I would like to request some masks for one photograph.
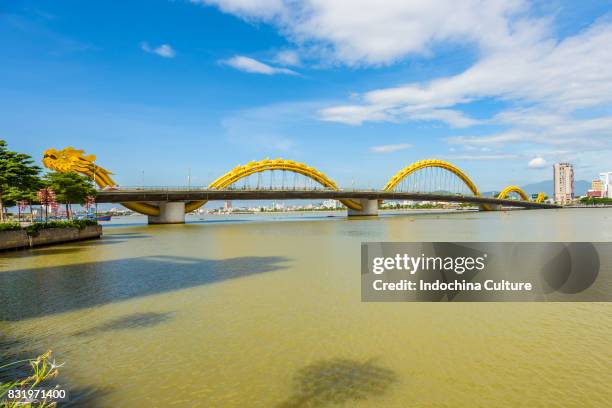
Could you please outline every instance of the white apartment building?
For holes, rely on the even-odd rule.
[[[321,207],[333,209],[339,208],[340,205],[338,201],[336,200],[331,199],[329,200],[324,200]]]
[[[603,192],[602,196],[606,198],[612,198],[612,172],[603,172],[605,173],[600,173],[600,179],[602,186],[602,192]]]

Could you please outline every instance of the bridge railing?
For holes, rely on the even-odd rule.
[[[115,187],[109,187],[102,189],[98,189],[98,191],[154,191],[158,192],[175,191],[244,191],[313,191],[334,191],[333,189],[321,186],[317,186],[306,189],[298,187],[278,186],[254,188],[246,186],[234,187],[230,186],[222,189],[213,189],[206,186],[119,186]],[[340,189],[336,191],[378,191],[375,189]]]
[[[321,186],[314,186],[309,188],[282,186],[271,186],[256,188],[246,186],[232,187],[232,186],[222,189],[212,189],[207,186],[118,186],[116,187],[109,187],[102,189],[98,189],[98,191],[124,191],[135,192],[139,191],[148,192],[159,192],[196,191],[287,191],[323,191],[362,192],[366,191],[377,192],[381,190],[374,188],[365,188],[357,187],[333,189]],[[429,191],[411,191],[412,193],[433,194],[439,194],[453,196],[463,196],[464,194],[450,192],[438,191],[433,192]],[[495,195],[484,194],[483,197],[491,198],[495,198]],[[510,196],[505,199],[519,199],[518,197]]]
[[[356,187],[348,188],[339,188],[337,191],[327,187],[319,186],[314,186],[307,189],[299,187],[290,186],[271,186],[256,188],[245,186],[232,186],[222,189],[212,189],[207,186],[119,186],[110,188],[100,189],[97,191],[138,192],[182,192],[223,191],[328,191],[351,192],[379,192],[379,190],[374,188],[360,188]],[[419,194],[435,194],[453,196],[464,196],[463,194],[450,192],[442,192],[412,191],[412,193]],[[509,196],[505,200],[511,200],[522,201],[518,197]],[[496,197],[485,194],[482,198],[494,198]]]

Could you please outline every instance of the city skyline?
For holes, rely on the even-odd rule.
[[[409,4],[388,6],[382,17],[394,30],[387,31],[376,19],[359,19],[361,11],[340,2],[329,5],[311,3],[259,2],[215,1],[98,3],[18,1],[5,6],[0,21],[0,39],[7,54],[0,70],[6,84],[1,89],[1,134],[12,149],[30,154],[39,161],[45,148],[73,146],[98,156],[98,163],[112,170],[121,185],[139,185],[144,174],[147,185],[186,185],[189,171],[193,185],[204,185],[238,164],[267,157],[300,160],[328,174],[339,186],[349,186],[356,179],[366,187],[379,187],[401,167],[418,160],[435,157],[450,161],[467,171],[483,191],[498,190],[501,183],[522,185],[552,179],[552,163],[573,162],[577,180],[591,180],[605,170],[610,153],[612,75],[599,67],[611,64],[605,44],[612,40],[612,26],[605,2],[488,2],[465,2],[460,12],[448,13],[449,3],[417,8]],[[394,29],[406,26],[399,40]],[[419,26],[418,21],[436,22]]]

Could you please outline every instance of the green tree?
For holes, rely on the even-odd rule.
[[[40,184],[39,174],[41,170],[38,166],[34,165],[34,161],[29,155],[15,152],[8,150],[6,141],[0,139],[0,221],[5,221],[5,209],[4,198],[9,200],[8,204],[12,204],[19,194],[29,192],[35,190]]]
[[[93,185],[93,181],[87,177],[74,172],[61,173],[57,172],[53,172],[45,175],[45,184],[55,192],[57,201],[65,204],[66,211],[68,218],[70,218],[71,208],[71,204],[84,204],[87,197],[96,195],[96,190]]]
[[[34,185],[32,185],[32,190],[26,190],[15,188],[11,188],[6,191],[3,195],[3,203],[6,208],[11,207],[17,205],[17,201],[23,200],[27,201],[28,205],[30,209],[30,213],[32,216],[32,204],[37,201],[37,191],[42,185],[42,180],[40,180]]]

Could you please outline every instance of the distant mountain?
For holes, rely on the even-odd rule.
[[[588,190],[591,189],[591,182],[584,180],[579,180],[574,182],[575,194],[577,196],[581,196],[586,195]]]
[[[527,195],[536,194],[540,192],[543,192],[550,197],[554,196],[553,195],[553,180],[545,180],[540,182],[528,184],[520,187],[524,190]],[[586,195],[587,190],[591,188],[591,183],[585,180],[575,180],[574,185],[575,195],[578,196]],[[491,196],[494,192],[491,191],[487,192],[481,193],[486,196]]]
[[[529,195],[543,192],[550,197],[552,197],[554,188],[553,184],[553,180],[545,180],[540,182],[532,183],[528,184],[520,187]],[[575,186],[576,188],[576,181]]]
[[[534,183],[522,186],[521,187],[528,195],[543,192],[548,195],[552,197],[553,193],[553,180],[546,180],[536,183]],[[574,187],[575,195],[578,196],[586,195],[587,190],[591,188],[591,182],[584,180],[574,180]]]

